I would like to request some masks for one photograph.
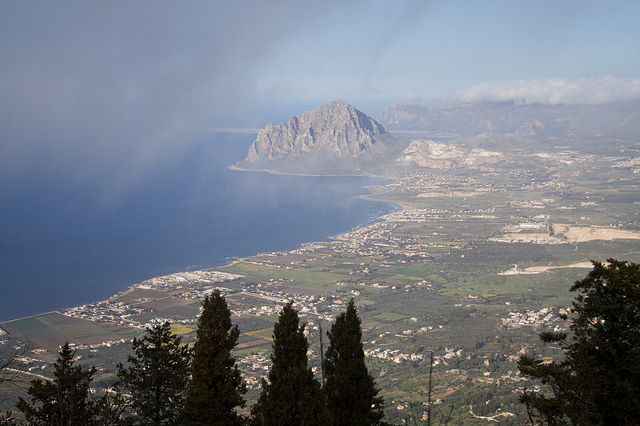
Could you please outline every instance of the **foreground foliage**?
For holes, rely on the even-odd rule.
[[[87,425],[96,424],[99,406],[89,395],[89,386],[96,371],[95,366],[85,371],[81,366],[73,365],[74,352],[67,341],[60,351],[59,357],[54,365],[54,379],[50,381],[45,381],[39,378],[33,379],[27,392],[30,396],[30,402],[20,397],[16,405],[18,409],[24,413],[26,419],[29,424],[40,425]]]
[[[520,358],[519,369],[528,377],[540,380],[544,387],[544,392],[527,391],[521,398],[530,411],[532,420],[537,419],[550,425],[631,425],[640,423],[640,265],[609,259],[607,264],[593,262],[594,267],[584,279],[576,282],[570,290],[580,292],[573,304],[570,329],[573,335],[569,338],[565,333],[542,333],[541,338],[547,342],[559,344],[565,351],[564,361],[544,365],[541,361],[526,357]]]
[[[241,419],[235,409],[239,407],[244,407],[245,403],[243,396],[246,392],[246,387],[231,351],[236,346],[240,333],[237,325],[232,327],[231,315],[226,302],[218,290],[204,299],[197,332],[197,339],[192,367],[192,379],[189,386],[185,406],[183,424],[190,425],[203,425],[207,424],[226,425],[234,425],[241,424]]]
[[[135,355],[128,355],[128,364],[126,368],[120,363],[117,368],[119,380],[115,387],[125,394],[130,395],[128,399],[130,411],[126,422],[135,425],[179,425],[190,375],[191,350],[182,344],[180,338],[171,332],[171,326],[169,322],[165,323],[146,330],[146,334],[140,339],[133,338],[132,347]]]
[[[268,382],[262,379],[262,391],[258,401],[252,409],[254,424],[259,425],[327,425],[327,413],[323,399],[321,387],[318,381],[314,379],[312,370],[307,367],[307,358],[308,342],[304,334],[305,325],[299,325],[298,313],[292,308],[293,301],[284,307],[274,328],[273,337],[273,353],[271,357],[273,364],[268,376]]]
[[[326,381],[324,389],[328,408],[331,414],[334,425],[361,425],[378,424],[384,416],[384,404],[381,398],[377,397],[378,391],[375,386],[374,379],[368,372],[361,340],[362,336],[361,325],[353,299],[350,300],[346,312],[339,314],[328,333],[329,345],[324,363]]]
[[[133,354],[128,356],[127,365],[117,364],[117,381],[105,396],[93,400],[90,385],[96,372],[95,366],[87,370],[73,364],[75,353],[67,343],[61,349],[52,381],[33,380],[29,389],[30,402],[20,398],[17,405],[30,425],[240,425],[248,423],[260,425],[383,425],[384,407],[374,381],[365,364],[360,320],[353,299],[348,304],[346,312],[339,314],[329,333],[329,344],[324,365],[327,379],[324,389],[308,366],[309,343],[292,301],[284,307],[273,330],[273,364],[267,379],[262,381],[262,392],[251,412],[252,418],[241,417],[236,410],[245,406],[246,387],[231,352],[237,343],[240,332],[237,325],[232,327],[231,315],[224,298],[217,291],[204,300],[197,331],[198,337],[193,353],[172,330],[169,322],[149,328],[142,337],[133,339]],[[0,416],[0,424],[15,424],[15,419],[9,412]]]

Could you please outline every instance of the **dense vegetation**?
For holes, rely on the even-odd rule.
[[[333,425],[339,426],[378,424],[384,416],[384,404],[382,399],[378,397],[378,390],[365,364],[365,357],[361,342],[362,338],[361,321],[358,315],[353,298],[348,304],[346,312],[338,315],[328,334],[330,344],[327,350],[324,365],[326,381],[324,388],[327,405],[332,416]]]
[[[575,283],[571,290],[579,293],[573,305],[570,329],[573,334],[547,332],[540,335],[545,342],[560,344],[566,354],[565,358],[559,362],[545,363],[541,360],[523,356],[519,363],[519,368],[525,375],[539,380],[544,386],[543,390],[527,390],[521,398],[530,411],[532,423],[534,418],[551,425],[631,425],[640,423],[640,265],[608,259],[608,264],[594,262],[594,267],[587,277]]]
[[[606,263],[594,262],[594,269],[583,279],[575,282],[572,291],[579,293],[565,319],[570,320],[568,330],[543,331],[544,346],[519,359],[520,378],[512,373],[514,364],[505,360],[514,356],[513,347],[531,348],[525,335],[516,329],[501,328],[500,335],[490,338],[497,326],[500,300],[493,295],[482,303],[455,305],[446,294],[432,290],[371,289],[347,285],[340,292],[358,289],[369,341],[362,343],[363,329],[352,298],[330,328],[324,363],[308,355],[318,351],[317,334],[301,322],[291,302],[274,316],[272,366],[267,380],[263,380],[260,395],[245,396],[245,376],[241,376],[232,352],[240,340],[238,326],[233,326],[225,299],[217,291],[203,300],[194,350],[187,348],[167,322],[147,329],[143,337],[134,339],[128,361],[113,367],[118,379],[111,388],[114,392],[100,397],[89,391],[96,370],[76,363],[75,350],[64,344],[55,364],[53,380],[33,379],[27,397],[17,403],[23,418],[33,424],[324,424],[382,424],[383,414],[387,422],[414,423],[425,417],[427,402],[434,422],[467,425],[486,417],[507,424],[637,424],[640,417],[638,366],[640,341],[640,265],[611,259]],[[423,358],[408,361],[393,375],[387,374],[395,363],[369,356],[365,362],[363,344],[370,350],[391,343]],[[409,324],[434,324],[425,338],[402,334]],[[392,402],[403,392],[415,396],[400,409]],[[374,293],[387,300],[383,309],[365,299]],[[452,356],[438,356],[439,366],[435,369],[428,353],[447,352]],[[17,423],[10,413],[0,415],[0,426]],[[453,334],[461,346],[447,349],[445,337]],[[384,333],[375,332],[375,323],[385,324]],[[262,328],[270,322],[263,318],[253,326]],[[254,403],[250,417],[244,398]],[[377,389],[382,389],[388,406],[383,404]],[[6,365],[0,377],[10,381]],[[467,421],[456,413],[466,408]],[[564,350],[562,355],[552,348],[554,343]],[[525,391],[519,404],[518,398],[525,383]],[[434,402],[432,393],[445,401]],[[323,366],[324,381],[318,380]]]
[[[254,425],[323,425],[327,424],[328,413],[322,397],[322,390],[320,384],[316,381],[307,361],[308,341],[304,334],[305,325],[300,325],[297,313],[292,307],[292,303],[288,303],[284,308],[277,323],[274,327],[273,338],[273,353],[271,357],[273,364],[268,376],[268,380],[262,379],[262,391],[258,401],[252,410],[253,421]]]
[[[202,305],[203,309],[199,319],[192,371],[192,380],[189,386],[183,417],[184,424],[191,425],[205,425],[209,424],[228,425],[240,424],[240,419],[235,411],[235,407],[243,407],[245,403],[243,396],[247,391],[231,351],[236,345],[240,334],[237,326],[232,327],[230,313],[225,300],[217,290],[212,295],[205,298]]]
[[[249,417],[239,414],[238,409],[244,407],[246,387],[231,352],[237,343],[239,334],[238,326],[232,326],[230,312],[223,297],[216,291],[204,299],[197,332],[198,339],[193,351],[181,343],[181,338],[172,333],[169,322],[148,329],[142,338],[133,340],[133,355],[128,356],[127,365],[119,364],[116,381],[110,393],[94,399],[89,387],[96,372],[95,366],[88,369],[74,363],[75,352],[67,342],[59,352],[53,380],[33,379],[28,391],[31,400],[19,399],[17,406],[29,424],[40,425],[240,425],[244,424],[267,425],[382,425],[383,405],[374,382],[365,365],[362,347],[360,321],[352,299],[345,313],[339,315],[329,334],[330,345],[327,351],[327,384],[323,387],[308,366],[307,353],[309,346],[305,332],[305,324],[301,324],[291,301],[282,310],[273,332],[273,365],[266,380],[262,380],[262,392]],[[0,425],[12,425],[17,421],[8,413],[0,417]]]
[[[126,407],[128,411],[127,423],[136,425],[173,424],[179,424],[181,419],[181,408],[184,402],[187,388],[189,384],[191,352],[189,348],[181,344],[181,339],[171,332],[171,327],[169,321],[152,328],[148,328],[144,337],[140,339],[134,338],[132,346],[134,354],[128,356],[126,369],[121,363],[117,366],[119,381],[114,385],[120,395],[128,395]]]

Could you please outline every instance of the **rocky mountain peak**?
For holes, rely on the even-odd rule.
[[[283,172],[306,172],[311,173],[345,171],[357,169],[367,162],[371,162],[387,153],[396,149],[396,139],[387,133],[384,127],[373,119],[342,100],[336,100],[328,104],[294,117],[278,125],[269,124],[264,129],[260,130],[245,159],[237,165],[238,168],[275,170]]]

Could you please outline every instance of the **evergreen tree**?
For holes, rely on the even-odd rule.
[[[96,401],[96,421],[95,426],[104,426],[121,425],[126,424],[125,413],[127,410],[127,402],[124,396],[118,391],[114,392],[108,392]]]
[[[327,425],[326,411],[319,382],[314,379],[311,369],[307,367],[307,358],[308,342],[304,334],[305,325],[299,325],[299,319],[297,313],[292,307],[292,301],[283,308],[278,321],[274,326],[273,341],[272,367],[268,375],[268,382],[263,379],[262,384],[262,391],[258,401],[251,410],[255,425],[288,425],[292,426]]]
[[[126,422],[136,425],[170,425],[179,424],[181,412],[183,408],[187,387],[189,382],[191,351],[187,346],[181,344],[181,338],[171,332],[171,326],[168,321],[161,325],[146,329],[146,334],[139,340],[134,338],[132,346],[135,355],[129,355],[127,369],[121,364],[117,365],[119,381],[114,386],[131,397],[128,398],[131,411]]]
[[[384,416],[384,404],[382,399],[377,397],[378,391],[375,386],[373,377],[368,373],[361,341],[362,336],[361,323],[353,299],[348,304],[346,312],[339,314],[328,333],[329,343],[324,362],[324,369],[326,381],[324,389],[327,405],[333,419],[333,425],[346,426],[372,425],[379,424]]]
[[[28,423],[35,425],[92,425],[97,423],[96,416],[97,411],[95,402],[89,398],[89,387],[96,371],[95,367],[85,370],[80,366],[73,366],[73,360],[75,353],[67,342],[60,350],[58,359],[54,365],[54,379],[50,381],[45,381],[39,378],[33,379],[27,392],[31,397],[29,402],[20,397],[16,405],[19,410],[23,412]]]
[[[218,290],[204,299],[202,312],[198,322],[197,339],[192,367],[192,380],[187,393],[187,398],[185,402],[184,424],[191,425],[236,425],[241,423],[241,419],[236,411],[236,407],[244,407],[245,403],[243,396],[246,392],[246,386],[241,376],[235,361],[231,354],[232,349],[236,346],[240,333],[237,326],[232,327],[231,315],[225,300]]]
[[[594,266],[585,279],[575,282],[571,289],[580,293],[573,303],[570,329],[573,335],[569,340],[566,333],[541,333],[543,341],[561,344],[565,352],[564,360],[545,365],[539,360],[523,356],[519,362],[519,367],[526,377],[539,379],[549,392],[527,392],[520,398],[532,415],[551,425],[625,425],[640,424],[640,265],[608,259],[608,265],[593,261]]]

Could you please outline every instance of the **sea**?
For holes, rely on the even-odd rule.
[[[132,285],[154,277],[184,271],[221,266],[236,258],[267,252],[290,250],[312,241],[326,241],[339,234],[373,222],[396,208],[392,205],[358,198],[370,191],[367,187],[384,183],[381,179],[360,177],[293,176],[231,170],[229,166],[244,158],[256,134],[203,132],[178,160],[160,165],[117,197],[106,201],[100,199],[96,184],[64,186],[34,179],[22,189],[0,192],[0,322],[104,300]]]

